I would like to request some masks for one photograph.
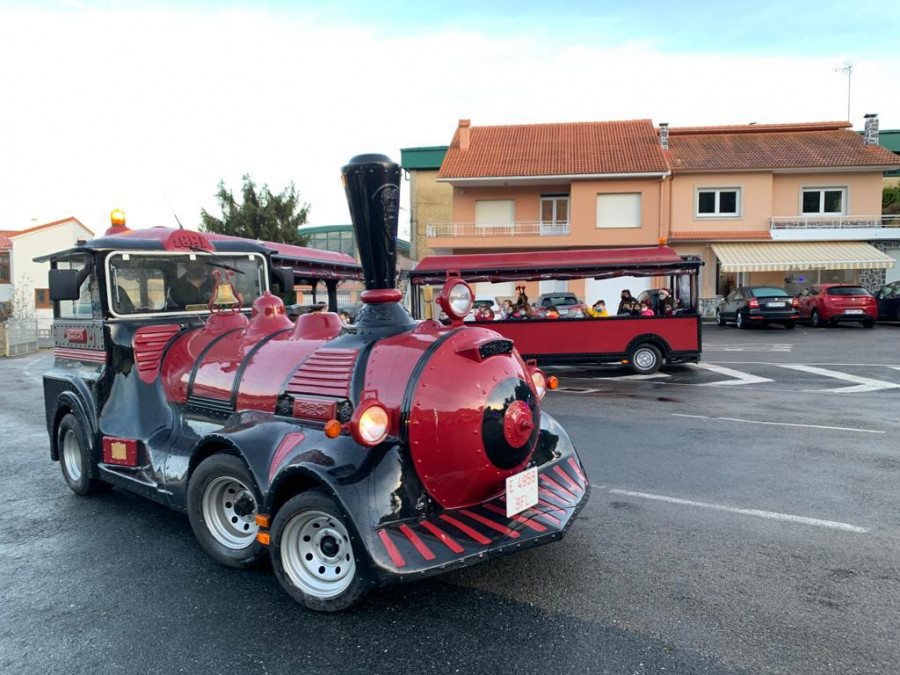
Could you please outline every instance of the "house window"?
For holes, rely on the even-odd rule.
[[[803,215],[843,215],[846,211],[846,187],[830,187],[828,188],[803,188],[801,206]]]
[[[569,195],[565,195],[550,195],[542,196],[540,201],[541,213],[540,221],[542,225],[568,225]]]
[[[741,213],[741,192],[740,188],[728,187],[730,188],[698,188],[696,192],[695,213],[697,218],[714,217],[739,217]]]
[[[507,227],[513,225],[515,221],[515,200],[477,200],[475,203],[475,225],[478,227]]]
[[[597,195],[597,205],[596,228],[639,228],[641,224],[641,193],[608,193]]]
[[[10,257],[9,253],[0,253],[0,284],[7,284],[11,283],[10,270]]]
[[[50,300],[49,289],[34,289],[35,299],[35,309],[51,309],[52,307]]]

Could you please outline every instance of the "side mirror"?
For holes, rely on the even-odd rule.
[[[279,285],[282,293],[294,292],[294,277],[293,268],[289,267],[272,267],[271,272],[272,279]]]
[[[80,287],[87,275],[82,273],[90,268],[86,268],[82,270],[66,269],[53,269],[49,270],[49,292],[51,301],[78,300],[80,296]]]

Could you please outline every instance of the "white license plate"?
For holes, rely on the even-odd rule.
[[[506,514],[508,518],[538,504],[538,469],[534,467],[506,478]]]
[[[782,308],[786,306],[786,303],[782,302],[771,302],[766,304],[767,307],[782,307]]]
[[[846,314],[863,314],[863,310],[859,309],[847,309],[843,311]]]

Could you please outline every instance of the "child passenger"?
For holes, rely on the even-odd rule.
[[[648,306],[646,302],[640,302],[640,316],[655,316],[653,310]]]
[[[599,298],[592,307],[587,307],[586,310],[588,317],[595,318],[608,317],[609,314],[606,308],[605,301]]]
[[[549,319],[559,319],[560,315],[558,310],[555,306],[551,305],[546,308],[544,318]]]

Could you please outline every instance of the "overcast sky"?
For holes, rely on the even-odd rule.
[[[847,76],[834,70],[848,60],[854,63],[850,120],[861,129],[863,113],[880,112],[881,129],[900,128],[900,13],[884,2],[620,2],[360,2],[330,3],[276,2],[33,1],[0,4],[0,229],[16,229],[73,215],[97,232],[107,227],[109,210],[124,208],[131,226],[175,225],[167,199],[187,227],[197,227],[201,206],[218,214],[213,196],[220,178],[237,191],[244,172],[278,192],[292,180],[311,207],[311,225],[349,222],[339,178],[339,167],[357,152],[385,152],[399,162],[401,147],[449,144],[459,117],[471,117],[473,125],[647,118],[676,125],[842,120],[847,118]]]

